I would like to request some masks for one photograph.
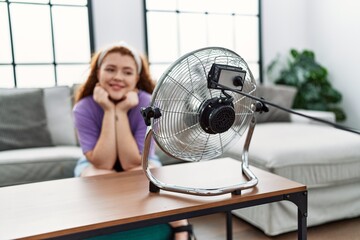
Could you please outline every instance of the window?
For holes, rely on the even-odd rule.
[[[168,66],[181,56],[194,50],[210,46],[224,47],[234,51],[240,55],[248,64],[256,80],[260,81],[261,75],[260,46],[260,5],[259,0],[225,0],[221,1],[215,0],[144,0],[146,20],[147,49],[151,70],[155,78],[158,79]]]
[[[89,24],[90,20],[89,16],[90,8],[88,0],[0,0],[0,87],[46,87],[58,85],[70,85],[83,81],[89,64],[93,47]]]

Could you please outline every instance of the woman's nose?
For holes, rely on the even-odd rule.
[[[115,79],[121,81],[123,81],[123,77],[124,77],[123,73],[121,71],[117,71],[115,75]]]

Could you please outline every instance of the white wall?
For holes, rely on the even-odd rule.
[[[263,62],[265,67],[278,55],[282,56],[287,54],[292,47],[305,48],[309,47],[309,42],[307,36],[307,30],[306,26],[307,18],[307,12],[306,5],[304,0],[293,0],[289,1],[283,0],[263,0],[262,9],[262,24],[263,34],[262,38],[263,42]],[[265,71],[263,72],[264,77],[266,77]]]
[[[312,40],[311,43],[312,48],[317,51],[318,59],[329,69],[329,77],[333,84],[343,95],[342,105],[348,116],[348,120],[344,123],[349,126],[355,127],[360,130],[360,73],[359,69],[360,59],[360,49],[358,45],[360,44],[360,2],[356,0],[344,0],[340,1],[334,0],[317,0],[311,2],[313,6],[312,10],[311,19],[313,24],[309,26],[309,34]],[[315,9],[321,9],[316,12]]]
[[[93,19],[95,44],[95,49],[98,50],[106,45],[119,41],[125,41],[137,48],[141,52],[145,52],[145,30],[144,25],[143,2],[142,0],[92,0]]]
[[[307,48],[315,52],[318,62],[327,68],[329,72],[329,79],[335,88],[339,90],[343,96],[342,106],[347,114],[348,119],[343,124],[360,130],[360,94],[358,93],[360,89],[360,71],[358,71],[360,60],[360,49],[358,45],[360,42],[360,2],[356,0],[290,0],[263,0],[263,54],[264,66],[266,66],[279,54],[286,54],[291,47],[300,50]]]
[[[262,0],[263,48],[263,62],[265,68],[278,54],[283,55],[287,54],[290,48],[295,48],[299,50],[308,49],[313,50],[316,54],[317,60],[329,70],[329,79],[332,83],[343,95],[342,106],[347,114],[348,118],[344,125],[360,129],[360,86],[360,71],[358,71],[360,60],[360,49],[358,45],[360,41],[360,1],[355,0]],[[121,40],[127,41],[136,47],[141,51],[145,51],[145,38],[143,8],[143,0],[92,0],[93,7],[94,27],[96,50],[106,44]]]

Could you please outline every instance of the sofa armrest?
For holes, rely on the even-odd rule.
[[[298,109],[292,109],[295,111],[305,115],[317,118],[328,121],[334,123],[335,123],[336,120],[335,115],[333,112],[325,111],[310,110]],[[321,122],[317,122],[317,121],[300,116],[295,114],[291,114],[290,117],[290,121],[292,122],[301,123],[318,124],[322,124]]]

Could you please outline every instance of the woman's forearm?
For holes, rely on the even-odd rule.
[[[91,163],[96,167],[102,169],[112,169],[114,165],[117,158],[116,148],[115,115],[115,110],[109,110],[104,112],[104,116],[100,136],[93,150],[86,155]]]
[[[122,111],[116,111],[116,131],[117,153],[121,163],[123,170],[127,170],[131,169],[135,167],[141,166],[141,156],[138,148],[137,143],[131,131],[128,117],[126,112]]]

